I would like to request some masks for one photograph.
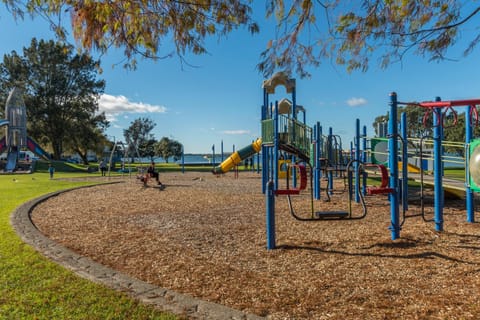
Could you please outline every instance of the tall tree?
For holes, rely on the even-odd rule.
[[[129,154],[135,154],[138,152],[140,157],[152,157],[153,153],[154,135],[150,132],[155,128],[156,124],[152,119],[148,118],[137,118],[132,122],[128,128],[124,130],[124,136],[129,146]]]
[[[157,142],[152,136],[151,138],[142,142],[139,147],[139,152],[142,157],[149,157],[151,161],[153,161],[155,156],[155,145]]]
[[[463,48],[465,55],[470,54],[480,40],[480,35],[474,33],[469,40],[466,34],[461,34],[461,28],[474,21],[474,17],[480,14],[480,6],[474,1],[454,0],[450,1],[430,0],[411,1],[397,0],[370,0],[348,1],[333,0],[329,1],[302,0],[287,2],[280,0],[267,0],[267,16],[275,16],[277,20],[277,30],[276,37],[270,41],[268,48],[262,54],[262,60],[258,67],[264,74],[269,74],[279,68],[294,71],[301,75],[308,75],[305,67],[309,65],[318,66],[323,59],[329,59],[338,64],[346,66],[348,70],[358,69],[366,71],[370,65],[371,59],[378,60],[380,66],[385,67],[394,62],[401,61],[407,53],[414,53],[432,60],[440,60],[448,58],[448,50],[461,37],[469,43]]]
[[[71,148],[82,148],[82,145],[74,145],[77,140],[77,130],[81,128],[84,133],[102,132],[108,124],[103,113],[98,114],[98,99],[105,86],[105,81],[97,79],[97,67],[99,63],[86,54],[73,54],[73,47],[52,41],[38,41],[34,38],[28,48],[23,48],[23,57],[14,51],[9,55],[5,55],[3,61],[0,65],[0,98],[4,99],[12,87],[20,84],[25,90],[25,102],[27,107],[28,127],[28,134],[43,144],[48,144],[53,152],[54,159],[60,159],[66,144]]]
[[[155,144],[155,151],[156,155],[160,156],[168,163],[170,157],[174,157],[175,161],[179,159],[182,153],[183,147],[181,143],[175,140],[171,139],[167,137],[163,137],[159,142]]]
[[[161,59],[176,55],[183,60],[185,53],[203,54],[207,52],[205,44],[205,38],[212,36],[224,37],[233,30],[246,25],[250,32],[254,33],[258,32],[258,26],[251,18],[251,0],[211,0],[171,1],[160,0],[154,1],[135,0],[129,1],[78,1],[64,0],[42,1],[31,0],[22,2],[10,0],[3,0],[15,17],[23,18],[26,13],[35,16],[39,15],[47,18],[58,36],[62,39],[66,39],[67,31],[63,23],[65,12],[69,13],[74,36],[78,44],[83,48],[88,50],[93,49],[104,52],[113,47],[122,48],[127,59],[126,66],[135,67],[137,56],[146,58]]]
[[[307,67],[319,65],[325,58],[345,66],[350,70],[357,69],[366,70],[372,58],[378,59],[381,66],[386,66],[392,62],[402,60],[406,53],[411,52],[434,60],[447,58],[448,49],[462,36],[468,43],[464,49],[464,54],[470,54],[480,40],[480,35],[472,34],[470,39],[465,39],[467,35],[460,32],[462,27],[473,21],[480,12],[480,7],[476,1],[458,0],[443,1],[439,0],[406,1],[402,0],[366,0],[352,1],[330,0],[265,0],[267,17],[276,19],[276,31],[262,54],[258,69],[267,76],[278,70],[286,70],[304,76],[308,75]],[[15,17],[21,18],[26,14],[47,17],[61,39],[66,39],[64,12],[69,12],[74,36],[81,47],[88,50],[93,48],[105,52],[111,47],[123,48],[129,66],[135,66],[135,58],[139,56],[156,59],[177,55],[183,58],[186,53],[202,54],[206,52],[205,39],[211,36],[223,36],[244,25],[253,33],[260,31],[258,25],[253,19],[253,2],[259,8],[258,1],[246,0],[202,0],[179,1],[174,0],[92,1],[53,0],[45,1],[31,0],[25,1],[3,0]],[[169,43],[173,43],[174,48],[170,50]],[[376,55],[371,54],[378,50],[382,51]]]
[[[71,151],[78,154],[81,158],[84,164],[88,164],[88,151],[93,151],[98,155],[103,155],[105,145],[110,144],[105,135],[105,131],[108,126],[108,123],[103,115],[97,115],[97,116],[81,119],[80,117],[75,122],[71,132],[75,132],[66,143],[66,148]]]

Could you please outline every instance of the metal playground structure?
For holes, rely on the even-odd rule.
[[[331,127],[326,137],[322,133],[322,128],[318,120],[313,127],[306,125],[306,108],[297,104],[295,79],[289,78],[284,72],[279,72],[263,82],[263,103],[261,111],[261,123],[262,137],[246,147],[235,152],[212,170],[215,174],[228,172],[243,160],[261,151],[262,159],[262,191],[265,195],[266,207],[266,235],[267,249],[276,249],[275,222],[275,197],[286,196],[291,216],[300,221],[319,221],[363,219],[367,215],[366,196],[384,195],[388,197],[390,208],[390,231],[392,240],[398,239],[408,208],[408,179],[409,163],[406,113],[402,113],[400,122],[396,113],[399,105],[421,107],[425,109],[423,120],[424,125],[431,124],[433,136],[420,138],[420,146],[428,137],[433,141],[434,205],[434,216],[435,230],[443,232],[443,210],[444,200],[442,151],[443,131],[451,126],[457,125],[457,112],[455,108],[464,107],[469,117],[465,127],[465,167],[466,171],[465,190],[467,221],[471,223],[475,221],[473,192],[480,192],[480,139],[473,139],[473,127],[479,124],[478,109],[480,99],[466,100],[442,101],[438,98],[434,101],[420,102],[398,102],[396,93],[390,93],[388,129],[387,136],[380,141],[384,145],[383,162],[376,161],[373,155],[368,159],[365,125],[361,135],[359,119],[356,123],[356,136],[352,143],[349,157],[343,152],[340,138],[334,135]],[[333,175],[343,177],[348,198],[347,209],[335,211],[315,211],[314,200],[320,199],[322,190],[326,191],[327,201],[332,193]],[[297,214],[292,202],[292,196],[310,192],[310,213]],[[276,86],[283,86],[291,98],[273,102],[269,101],[270,95],[275,93]],[[370,171],[380,176],[380,184],[376,186],[367,186],[367,178]],[[361,212],[354,212],[353,202],[361,205]],[[328,185],[322,189],[320,181],[325,177]],[[425,218],[422,204],[422,216],[425,221],[430,221]],[[399,212],[402,206],[403,215]]]
[[[6,119],[0,121],[0,126],[6,126],[5,136],[0,141],[0,153],[7,151],[7,161],[4,170],[6,172],[13,172],[17,169],[17,165],[21,149],[28,149],[44,159],[49,160],[50,158],[49,154],[44,150],[31,138],[27,136],[27,125],[26,106],[23,97],[23,90],[15,86],[10,92],[6,102],[5,113]]]
[[[425,108],[424,123],[432,116],[433,130],[434,214],[435,230],[443,232],[443,208],[444,202],[442,154],[443,130],[452,125],[456,125],[457,113],[454,108],[465,107],[470,118],[465,127],[466,137],[465,145],[467,149],[466,162],[467,177],[465,182],[467,222],[475,222],[473,192],[480,192],[480,139],[474,140],[472,136],[473,127],[479,123],[477,107],[480,103],[480,99],[447,101],[440,101],[439,97],[435,101],[416,103],[398,102],[396,93],[390,94],[390,116],[388,124],[388,165],[366,163],[366,159],[361,152],[358,119],[354,159],[349,162],[345,169],[347,175],[349,203],[348,211],[314,212],[313,207],[313,198],[319,198],[322,165],[320,163],[323,156],[321,146],[325,143],[318,121],[313,129],[305,124],[305,108],[300,106],[297,111],[295,79],[290,79],[282,72],[263,82],[262,131],[262,191],[266,197],[266,223],[267,249],[275,249],[275,196],[287,196],[291,213],[300,221],[319,221],[349,219],[363,219],[367,213],[364,195],[387,194],[390,204],[391,240],[399,239],[402,224],[400,212],[400,205],[405,210],[407,206],[407,174],[408,170],[406,124],[406,116],[402,114],[402,133],[398,129],[397,109],[399,105],[413,105]],[[312,196],[312,217],[299,219],[295,215],[290,196],[298,194],[307,188],[309,177]],[[269,103],[269,95],[275,93],[275,88],[280,85],[284,86],[292,101],[288,108],[284,108],[285,101]],[[282,187],[279,181],[279,162],[284,153],[289,154],[291,159],[290,171],[287,168],[287,185]],[[373,188],[366,186],[366,171],[372,168],[381,173],[381,185]],[[363,213],[352,214],[352,198],[363,205]],[[399,141],[402,141],[402,161],[399,163]],[[454,119],[452,123],[446,125],[447,116]],[[303,112],[303,119],[298,119],[298,111]],[[330,181],[331,172],[324,171]],[[402,176],[399,175],[399,165],[402,165]]]

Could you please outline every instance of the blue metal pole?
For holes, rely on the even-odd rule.
[[[404,210],[408,210],[408,147],[407,124],[407,115],[404,111],[401,115],[401,136],[403,140],[402,147],[402,193],[401,195],[402,199],[402,205]]]
[[[354,159],[354,144],[352,140],[350,143],[350,158],[353,159]]]
[[[355,160],[358,160],[354,163],[355,173],[355,200],[358,204],[360,201],[360,180],[359,171],[358,169],[359,165],[358,161],[360,160],[360,120],[356,118],[356,127],[355,146],[356,144],[355,151]]]
[[[363,163],[367,163],[367,127],[365,126],[363,126],[362,141],[362,161]],[[366,189],[367,177],[364,173],[363,178],[363,186],[362,191],[365,196],[366,193]]]
[[[333,131],[332,127],[329,127],[328,146],[329,146],[328,151],[328,161],[329,163],[332,159],[333,161]],[[333,173],[331,169],[327,174],[328,174],[328,183],[329,185],[328,190],[329,194],[333,194]]]
[[[265,194],[266,192],[266,184],[268,181],[268,167],[267,163],[268,159],[268,147],[262,144],[262,152],[261,150],[262,156],[262,193]],[[265,88],[264,87],[263,94],[263,105],[261,109],[261,120],[263,121],[267,119],[267,111],[269,102],[268,101],[268,94]],[[258,162],[257,167],[259,167],[260,166]],[[266,137],[261,137],[264,138]]]
[[[221,162],[225,161],[224,160],[224,153],[223,144],[223,140],[221,140]]]
[[[266,183],[266,224],[267,246],[267,250],[271,250],[276,248],[275,225],[275,201],[274,188],[275,190],[274,182],[271,180]]]
[[[276,190],[278,186],[278,166],[279,158],[278,160],[279,148],[279,124],[278,101],[276,101],[275,104],[274,117],[273,115],[274,123],[274,138],[273,159],[273,168],[274,186],[274,190]]]
[[[397,96],[395,92],[390,93],[390,115],[388,124],[389,138],[389,166],[390,170],[389,185],[394,191],[389,195],[390,199],[391,217],[391,224],[390,228],[391,232],[391,239],[396,241],[400,236],[400,224],[399,211],[398,188],[398,142],[397,138],[398,133],[397,114]]]
[[[434,139],[434,211],[435,231],[443,231],[443,183],[442,178],[443,174],[442,155],[443,155],[442,148],[442,138],[443,134],[442,117],[442,108],[434,108],[433,116],[434,126],[434,133],[433,131]],[[434,101],[442,101],[438,96]]]
[[[318,121],[314,127],[314,134],[316,143],[315,144],[315,150],[314,155],[315,153],[314,166],[314,195],[316,200],[320,199],[320,142],[321,135],[320,134],[321,127],[319,122]]]
[[[320,168],[320,158],[325,157],[324,152],[325,143],[323,135],[323,129],[321,125],[319,124],[319,138],[320,143],[319,148],[319,152],[317,157],[319,162],[319,170]],[[321,178],[322,177],[322,173],[320,169],[319,174],[319,178]],[[320,185],[319,186],[320,188]]]
[[[212,164],[215,169],[215,145],[212,145]]]
[[[468,154],[469,145],[472,139],[473,133],[472,123],[469,116],[470,112],[470,106],[467,106],[465,114],[465,121],[466,125],[465,130],[465,152],[466,156],[465,157],[466,161],[465,163],[465,167],[466,173],[469,169],[470,162]],[[475,223],[474,206],[474,195],[472,190],[470,187],[470,182],[466,179],[465,183],[466,189],[466,204],[467,218],[467,222],[471,223]],[[469,177],[468,173],[465,177]],[[471,107],[476,107],[475,105]]]
[[[339,138],[340,140],[338,154],[339,152],[339,163],[341,167],[344,163],[343,162],[343,152],[342,141],[340,137]]]

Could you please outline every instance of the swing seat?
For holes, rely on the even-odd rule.
[[[390,194],[394,192],[394,190],[393,188],[389,188],[383,187],[385,188],[379,187],[367,187],[367,194],[369,195],[386,194]]]
[[[364,167],[373,167],[379,170],[381,174],[381,185],[379,186],[368,186],[366,190],[368,195],[386,194],[390,194],[394,192],[393,188],[386,187],[388,186],[388,173],[387,169],[384,165],[378,164],[369,164]]]
[[[300,189],[296,189],[296,188],[294,189],[284,189],[276,190],[275,193],[277,195],[296,195],[300,194]]]
[[[294,188],[280,189],[276,190],[275,193],[277,195],[297,195],[301,193],[299,192],[305,189],[306,189],[307,183],[307,174],[306,167],[303,165],[294,164],[289,166],[289,167],[294,168],[298,168],[300,177],[300,182],[298,186],[299,187]]]
[[[315,216],[319,219],[342,218],[345,218],[349,216],[349,213],[345,211],[323,211],[321,212],[315,212]]]

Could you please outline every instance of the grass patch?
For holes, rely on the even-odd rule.
[[[69,163],[62,161],[48,161],[40,160],[35,163],[35,172],[48,172],[48,164],[51,163],[57,172],[71,172],[84,173],[88,173],[90,167],[90,171],[98,171],[98,164],[88,165]]]
[[[83,279],[43,257],[28,245],[24,244],[16,234],[9,223],[9,217],[13,210],[24,202],[41,195],[63,189],[90,184],[83,182],[74,182],[63,180],[50,180],[47,173],[40,172],[35,174],[25,175],[0,175],[0,192],[1,196],[0,209],[0,272],[0,319],[164,319],[177,319],[174,316],[160,312],[148,306],[143,305],[124,294]],[[60,166],[55,175],[56,178],[79,176],[79,171],[60,172]]]
[[[444,175],[445,177],[459,180],[464,181],[465,179],[465,169],[463,168],[445,168],[444,171]]]

